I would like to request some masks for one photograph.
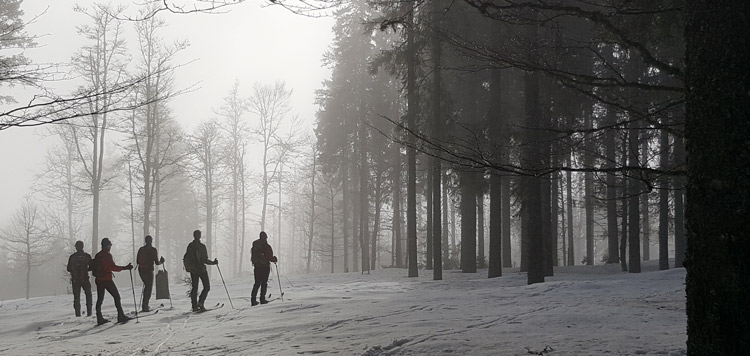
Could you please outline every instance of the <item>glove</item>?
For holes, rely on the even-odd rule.
[[[218,260],[216,257],[214,260],[214,265],[217,265],[218,264]]]
[[[130,270],[134,269],[133,268],[133,267],[132,263],[129,263],[126,267],[125,265],[125,269]]]
[[[160,262],[160,263],[164,263],[165,261],[164,257],[162,256],[161,255]]]

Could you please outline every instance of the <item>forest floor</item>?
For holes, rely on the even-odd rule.
[[[367,274],[351,273],[281,276],[284,300],[278,298],[278,280],[269,281],[272,303],[251,307],[249,297],[253,280],[227,280],[233,309],[219,278],[211,280],[212,286],[206,305],[225,303],[224,307],[203,313],[192,313],[182,284],[171,284],[173,309],[169,300],[151,301],[152,306],[165,303],[161,311],[124,324],[96,325],[96,317],[74,317],[71,295],[4,301],[0,306],[0,355],[313,355],[603,355],[686,355],[685,269],[656,270],[656,260],[643,263],[643,273],[635,274],[620,271],[619,265],[556,267],[555,276],[547,278],[545,283],[526,285],[526,274],[514,269],[505,269],[501,278],[486,279],[487,269],[471,274],[445,270],[441,281],[432,281],[432,271],[420,270],[418,278],[407,278],[405,269],[381,269]],[[125,311],[134,311],[129,279],[125,275],[117,280]],[[104,302],[103,313],[116,321],[112,297],[107,295]]]

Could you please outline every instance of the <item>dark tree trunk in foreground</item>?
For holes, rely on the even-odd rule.
[[[686,1],[686,85],[687,91],[685,137],[687,143],[688,165],[687,205],[686,214],[688,239],[686,270],[688,355],[750,355],[750,269],[750,157],[748,140],[750,130],[750,36],[745,35],[750,25],[750,1],[721,2],[705,0]]]

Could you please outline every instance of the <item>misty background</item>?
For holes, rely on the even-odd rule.
[[[323,55],[331,42],[333,18],[329,17],[314,18],[299,16],[279,7],[270,7],[258,2],[249,2],[215,14],[200,13],[179,15],[162,13],[157,17],[165,22],[158,34],[166,46],[184,40],[188,44],[170,60],[174,67],[174,89],[183,92],[168,99],[171,115],[184,133],[189,135],[200,123],[221,118],[217,113],[227,95],[237,81],[241,96],[250,96],[254,84],[269,85],[282,81],[288,90],[289,122],[296,115],[300,132],[311,135],[315,116],[315,91],[330,74],[330,69],[322,64]],[[0,133],[0,151],[7,153],[0,158],[1,180],[5,189],[0,190],[0,226],[7,227],[15,213],[25,202],[27,197],[41,208],[61,209],[52,203],[41,186],[49,154],[59,148],[60,141],[51,131],[50,127],[9,129]],[[76,26],[92,23],[84,14],[74,11],[75,5],[92,9],[95,1],[65,0],[55,1],[27,0],[20,3],[27,34],[35,37],[36,46],[23,51],[30,60],[38,64],[68,63],[77,51],[87,43],[84,37],[76,32]],[[120,181],[108,188],[109,199],[103,202],[102,209],[109,212],[109,217],[101,226],[100,238],[107,237],[114,241],[113,253],[116,263],[123,265],[133,262],[128,191],[123,189],[122,172],[112,172]],[[69,293],[70,286],[65,266],[67,256],[76,249],[65,239],[44,254],[32,269],[30,296]],[[8,246],[3,244],[0,268],[0,300],[25,296],[25,284],[22,264],[9,256]],[[75,238],[85,242],[85,250],[93,256],[101,247],[91,245],[90,209],[88,215],[77,217]],[[249,243],[256,238],[259,231],[259,213],[257,198],[250,202],[252,214],[247,217]],[[192,240],[192,229],[205,230],[205,223],[191,219],[178,222],[187,232],[175,248],[182,249]],[[112,128],[106,156],[111,163],[121,154],[122,135]],[[123,26],[129,54],[135,60],[137,54],[135,22],[124,22]],[[22,104],[37,92],[35,88],[20,86],[2,88]],[[80,77],[44,83],[60,92],[71,90],[82,82]],[[167,267],[182,272],[181,254],[176,249],[167,261]],[[247,164],[255,170],[260,161],[255,147],[248,147]],[[125,17],[137,15],[139,7],[131,3],[123,13]],[[143,244],[142,227],[136,228],[136,249]],[[90,205],[90,195],[81,202],[81,215],[87,214],[86,205]],[[225,261],[229,254],[226,250],[211,255]],[[254,121],[254,117],[247,112],[243,120]],[[225,235],[227,229],[220,226],[218,234]],[[164,210],[163,215],[172,215],[172,210]]]

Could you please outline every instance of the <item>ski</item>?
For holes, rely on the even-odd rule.
[[[132,311],[131,310],[130,315],[135,315],[137,314],[138,317],[151,315],[154,314],[158,313],[160,309],[164,307],[164,304],[160,304],[160,305],[150,309],[149,311],[145,312],[142,311],[138,312]]]
[[[212,307],[208,308],[207,308],[204,310],[195,311],[192,313],[201,313],[213,310],[222,308],[224,305],[224,303],[218,303]]]

